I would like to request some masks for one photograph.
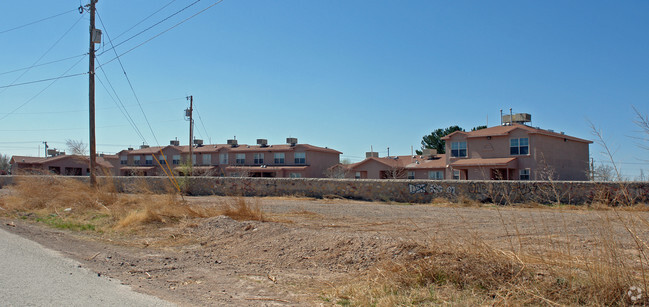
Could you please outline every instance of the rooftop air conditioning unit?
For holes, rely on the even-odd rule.
[[[203,140],[201,139],[194,139],[193,144],[194,142],[194,145],[202,146],[203,144]]]
[[[366,152],[366,158],[374,157],[377,158],[379,157],[378,152]]]
[[[150,147],[151,146],[147,145],[144,144],[140,146],[140,149],[145,149]]]
[[[181,143],[177,140],[171,140],[170,143],[170,145],[177,146],[181,145],[179,144]]]
[[[237,147],[238,145],[238,141],[234,139],[229,139],[228,141],[227,139],[227,144],[232,146],[233,147]]]
[[[435,149],[430,149],[426,148],[422,150],[422,155],[425,156],[432,156],[437,155],[437,150]]]
[[[262,147],[267,147],[268,143],[267,139],[257,139],[257,144],[261,146]]]
[[[287,138],[286,141],[286,143],[292,145],[290,146],[294,146],[296,145],[298,141],[297,138]]]

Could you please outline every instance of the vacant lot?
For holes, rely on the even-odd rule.
[[[623,305],[646,302],[643,298],[627,294],[630,285],[646,290],[645,273],[649,214],[640,207],[629,211],[539,207],[521,208],[484,205],[464,206],[444,203],[423,205],[360,202],[335,199],[271,198],[235,198],[211,196],[207,197],[184,197],[191,204],[206,208],[237,201],[262,210],[262,220],[235,220],[226,216],[181,219],[173,223],[155,223],[139,227],[114,230],[56,230],[38,223],[34,213],[24,212],[6,214],[1,227],[27,237],[76,259],[101,274],[116,278],[138,290],[184,305],[232,304],[239,305],[300,305],[339,304],[343,305],[442,304],[616,304]],[[60,207],[56,213],[60,218],[72,213]],[[0,208],[3,198],[12,193],[5,188],[0,194]]]

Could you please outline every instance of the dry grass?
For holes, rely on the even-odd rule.
[[[266,221],[262,210],[258,200],[251,204],[250,204],[242,197],[238,197],[233,200],[222,205],[222,214],[239,221],[246,220]]]
[[[538,221],[541,232],[548,235],[542,238],[528,236],[520,232],[517,225],[503,220],[503,227],[510,238],[510,247],[504,249],[493,243],[483,240],[480,234],[467,228],[459,230],[448,230],[451,235],[445,238],[427,238],[425,243],[414,243],[401,247],[404,256],[385,261],[363,276],[349,283],[335,287],[325,295],[326,299],[342,305],[361,306],[502,305],[585,305],[589,306],[612,305],[620,306],[649,304],[647,297],[648,249],[646,231],[649,221],[630,212],[611,211],[600,214],[600,221],[589,226],[590,237],[594,238],[587,249],[574,247],[577,242],[571,241],[568,229],[550,229],[544,221]],[[633,301],[628,293],[634,286],[642,290],[642,298]]]
[[[244,198],[239,198],[233,203],[223,203],[215,205],[195,205],[186,203],[177,192],[175,194],[173,187],[167,187],[165,194],[154,194],[154,189],[143,181],[139,183],[135,189],[138,193],[134,194],[118,193],[112,181],[108,178],[101,180],[96,188],[78,180],[53,176],[31,176],[20,178],[13,188],[13,193],[3,198],[0,213],[33,217],[38,220],[44,217],[55,217],[56,224],[89,225],[91,229],[103,231],[117,229],[133,229],[153,225],[175,224],[193,218],[203,218],[221,215],[226,215],[239,220],[263,220],[263,213],[257,202],[250,207]]]

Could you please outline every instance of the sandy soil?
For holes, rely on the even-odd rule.
[[[362,202],[345,200],[324,200],[281,198],[254,198],[247,201],[260,204],[270,222],[247,221],[239,222],[224,216],[187,221],[175,226],[158,229],[146,235],[110,233],[106,234],[61,231],[20,220],[2,220],[0,227],[29,238],[79,261],[94,271],[120,280],[137,290],[183,305],[295,306],[329,304],[320,297],[322,293],[365,272],[382,261],[406,259],[420,248],[434,241],[446,244],[462,244],[471,240],[480,240],[504,250],[547,248],[547,244],[555,244],[561,248],[568,246],[574,253],[586,253],[598,247],[602,224],[608,225],[612,235],[619,237],[622,248],[632,250],[634,245],[623,225],[612,211],[573,210],[489,207],[450,207],[439,205],[410,205]],[[189,201],[207,206],[224,201],[222,197],[188,197]],[[621,212],[622,216],[638,216],[649,220],[648,212]],[[645,227],[636,234],[645,239],[649,237],[649,229]]]

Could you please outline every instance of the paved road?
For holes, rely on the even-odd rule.
[[[175,306],[157,298],[132,291],[129,287],[121,285],[119,281],[104,277],[81,267],[80,263],[66,258],[54,251],[47,249],[36,243],[1,229],[0,230],[0,305],[5,306]]]

